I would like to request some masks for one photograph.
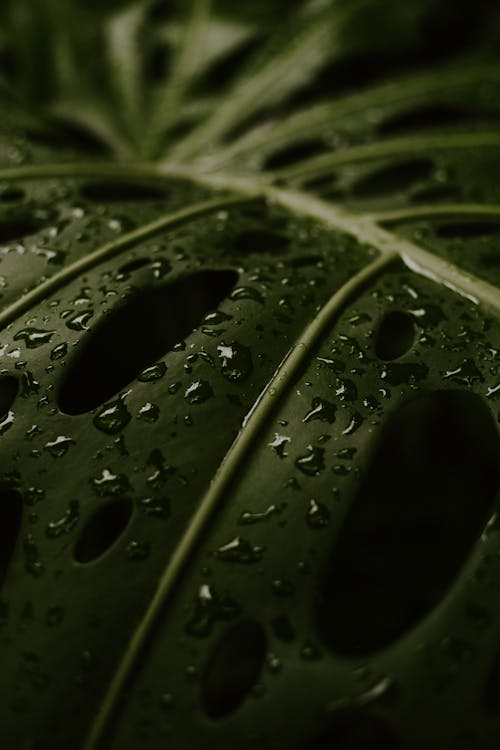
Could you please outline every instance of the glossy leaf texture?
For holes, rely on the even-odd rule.
[[[500,154],[499,13],[494,2],[344,0],[317,2],[76,2],[11,0],[0,8],[1,103],[0,144],[0,717],[1,737],[8,750],[128,749],[362,750],[497,750],[500,742],[499,654],[500,370]]]

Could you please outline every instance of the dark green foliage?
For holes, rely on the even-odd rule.
[[[500,351],[500,151],[499,12],[496,2],[353,0],[298,2],[5,0],[0,7],[0,358],[0,745],[8,750],[156,750],[167,746],[179,750],[496,750],[500,745],[499,651]]]

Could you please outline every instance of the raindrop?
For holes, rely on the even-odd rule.
[[[75,445],[75,441],[71,438],[67,436],[60,435],[53,440],[46,443],[44,447],[45,450],[50,453],[53,457],[58,458],[63,457],[67,452],[71,445]]]
[[[316,420],[327,422],[331,424],[335,421],[336,406],[327,400],[320,397],[315,397],[312,401],[310,410],[307,413],[303,419],[304,424],[305,423]]]
[[[139,411],[138,418],[144,421],[150,423],[155,422],[159,419],[160,410],[158,406],[150,402],[148,402],[141,407]]]
[[[252,359],[250,349],[235,341],[228,345],[222,344],[216,347],[221,361],[221,367],[223,376],[231,382],[239,382],[245,379],[253,369]]]
[[[202,677],[201,694],[203,708],[210,717],[216,719],[221,718],[235,711],[244,700],[256,683],[266,659],[267,641],[264,629],[255,621],[246,621],[240,623],[224,634],[217,644],[207,664]]]
[[[252,287],[244,286],[235,288],[232,293],[231,291],[230,297],[232,300],[237,301],[244,299],[248,299],[263,304],[264,300],[262,294],[256,289]]]
[[[375,350],[378,357],[384,360],[394,360],[406,354],[411,348],[415,339],[415,327],[413,317],[405,312],[396,310],[388,313],[381,322],[376,335]]]
[[[306,515],[306,520],[309,526],[314,529],[322,529],[329,525],[330,517],[330,513],[327,507],[322,503],[320,503],[313,499],[309,500],[309,508]]]
[[[130,520],[132,513],[132,505],[130,501],[125,499],[119,499],[107,503],[96,511],[86,523],[75,546],[74,557],[76,561],[83,564],[91,562],[104,554],[115,543],[125,530]]]
[[[213,392],[209,383],[204,380],[197,380],[189,385],[185,392],[184,397],[189,404],[196,404],[201,403],[213,396]]]
[[[176,343],[192,331],[207,311],[217,306],[227,295],[238,277],[235,271],[212,271],[208,270],[181,278],[165,286],[145,288],[102,320],[81,344],[82,349],[73,362],[59,393],[59,407],[64,413],[79,414],[90,410],[103,403],[141,373],[147,367],[173,348]]]
[[[125,277],[134,272],[146,266],[150,263],[150,258],[136,258],[126,263],[120,267],[117,273],[117,277],[121,280]]]
[[[27,348],[32,349],[37,348],[49,342],[54,334],[55,330],[49,330],[49,331],[32,327],[28,327],[17,332],[14,337],[14,341],[23,340]]]
[[[437,391],[420,395],[405,402],[386,424],[376,452],[337,537],[321,586],[322,594],[317,611],[318,626],[322,639],[338,654],[353,656],[369,654],[394,642],[439,604],[462,567],[490,514],[493,498],[500,482],[500,440],[490,413],[480,397],[467,391]]]
[[[161,379],[167,371],[167,365],[163,362],[159,362],[144,369],[138,376],[138,380],[142,382],[150,382]]]
[[[0,489],[0,510],[1,514],[0,533],[0,585],[2,584],[8,569],[11,558],[15,549],[21,526],[23,511],[23,501],[21,496],[17,491],[7,488]]]
[[[49,522],[49,523],[46,529],[46,535],[50,538],[56,538],[71,531],[79,521],[79,503],[75,500],[71,500],[68,507],[61,518],[56,521]]]
[[[119,433],[131,420],[131,415],[126,406],[124,400],[124,395],[116,400],[105,405],[101,411],[94,417],[93,422],[94,426],[101,431],[107,434],[112,435]]]
[[[248,564],[256,562],[262,558],[263,547],[254,546],[248,541],[238,536],[217,549],[216,556],[220,559],[229,562]]]
[[[309,476],[314,476],[320,473],[320,471],[325,467],[324,458],[324,449],[308,445],[306,455],[298,457],[295,462],[296,467],[305,474]]]
[[[204,584],[199,588],[195,603],[194,613],[184,628],[189,635],[196,637],[204,637],[209,635],[212,631],[214,624],[218,621],[226,621],[234,619],[240,614],[241,608],[234,599],[225,592],[220,594],[212,587],[208,584]]]

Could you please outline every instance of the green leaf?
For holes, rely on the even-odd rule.
[[[154,2],[19,2],[0,8],[1,101],[0,146],[0,623],[2,740],[9,750],[208,748],[255,750],[346,748],[497,748],[500,735],[498,563],[500,480],[500,198],[499,10],[491,2],[337,0],[302,3]]]

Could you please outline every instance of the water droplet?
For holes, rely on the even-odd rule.
[[[40,347],[50,341],[55,332],[54,330],[49,330],[49,331],[32,327],[27,327],[17,332],[14,337],[14,340],[23,340],[27,348],[31,349]]]
[[[266,658],[266,663],[268,668],[270,672],[275,673],[280,672],[282,668],[282,664],[279,658],[273,652],[269,652]]]
[[[239,615],[241,611],[240,606],[226,592],[219,594],[212,586],[205,584],[199,588],[195,603],[194,613],[184,628],[188,634],[197,637],[204,637],[210,634],[216,621],[230,621]]]
[[[56,538],[71,531],[78,522],[79,518],[79,503],[75,500],[71,500],[63,516],[56,521],[50,521],[46,529],[46,535],[50,538]]]
[[[351,417],[348,425],[345,430],[341,433],[346,436],[349,436],[355,433],[362,424],[364,420],[362,416],[358,412],[354,412]]]
[[[63,457],[67,452],[71,445],[75,445],[75,441],[71,438],[67,436],[60,435],[53,440],[46,443],[44,447],[45,450],[50,453],[53,457],[58,458]]]
[[[254,512],[246,511],[242,512],[239,518],[238,523],[241,525],[249,525],[267,520],[268,518],[279,512],[278,506],[272,505],[262,512]]]
[[[93,422],[94,426],[101,431],[107,434],[112,435],[116,434],[122,430],[131,420],[131,415],[126,406],[124,400],[128,392],[116,400],[105,405],[101,411],[94,417]]]
[[[340,401],[345,402],[352,402],[356,400],[358,395],[357,393],[357,389],[353,381],[347,379],[343,379],[337,378],[336,388],[335,392]]]
[[[39,557],[38,547],[37,546],[34,537],[30,532],[23,541],[23,547],[25,558],[25,563],[26,569],[32,576],[39,577],[44,571],[44,566]]]
[[[151,546],[149,542],[145,541],[131,540],[127,545],[125,549],[125,556],[127,560],[132,562],[141,561],[147,558],[150,554]]]
[[[291,441],[290,437],[276,433],[273,441],[268,444],[276,453],[280,458],[285,458],[288,454],[285,449],[287,444]]]
[[[259,561],[262,557],[263,547],[254,546],[249,542],[238,536],[217,549],[216,556],[220,559],[229,562],[233,562],[247,564],[253,563]]]
[[[483,382],[484,378],[472,359],[466,359],[461,366],[453,370],[448,371],[443,375],[444,379],[450,379],[454,382],[461,385],[472,386],[474,382]]]
[[[88,323],[94,314],[94,310],[90,309],[84,311],[80,311],[69,318],[66,322],[66,326],[72,330],[77,331],[84,331],[88,330]]]
[[[231,299],[237,301],[244,299],[252,300],[263,305],[264,299],[261,293],[256,289],[252,287],[245,286],[241,286],[236,288],[231,292],[230,297]]]
[[[328,509],[324,504],[320,503],[313,499],[310,499],[309,504],[309,508],[306,515],[306,519],[309,526],[314,529],[321,529],[327,526],[330,520],[330,513]]]
[[[318,475],[324,467],[324,449],[308,445],[306,455],[298,457],[295,462],[296,467],[302,472],[307,475],[312,476]]]
[[[314,661],[322,658],[322,653],[317,645],[310,641],[306,641],[303,645],[300,651],[300,654],[303,659],[307,661]]]
[[[102,496],[106,496],[124,494],[131,489],[130,484],[126,476],[122,474],[113,474],[109,469],[105,468],[100,477],[91,479],[91,484],[98,495]]]
[[[213,392],[209,383],[204,380],[196,380],[185,390],[184,398],[191,404],[196,404],[201,403],[213,396]]]
[[[139,419],[149,423],[156,422],[159,417],[160,411],[158,406],[149,402],[140,408],[139,413]]]
[[[148,515],[154,517],[164,519],[168,518],[170,514],[170,501],[168,497],[155,498],[151,497],[140,498],[138,502],[138,507]]]
[[[330,402],[320,397],[316,397],[312,399],[310,411],[306,414],[303,420],[304,423],[315,420],[327,422],[331,424],[335,421],[336,406]]]
[[[138,376],[138,380],[142,382],[150,382],[161,379],[165,374],[167,370],[167,365],[163,362],[159,362],[155,364],[144,369]]]
[[[235,341],[229,345],[221,344],[217,348],[221,362],[222,375],[231,382],[239,382],[245,379],[252,370],[253,367],[250,349]]]
[[[57,360],[62,358],[66,356],[68,348],[67,343],[63,343],[56,345],[52,351],[51,350],[50,357],[52,361]]]

